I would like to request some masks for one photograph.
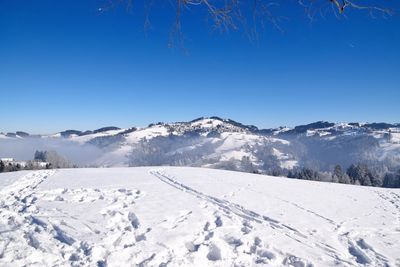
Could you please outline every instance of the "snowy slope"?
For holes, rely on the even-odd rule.
[[[277,143],[281,145],[289,146],[291,142],[274,137],[268,137],[252,133],[248,129],[231,124],[230,122],[219,119],[200,119],[192,122],[186,122],[167,124],[155,124],[145,128],[141,128],[124,135],[122,139],[114,146],[107,150],[101,158],[94,160],[92,165],[110,167],[120,167],[130,165],[128,157],[138,144],[146,141],[150,141],[155,138],[165,138],[166,143],[171,136],[175,137],[190,136],[193,138],[202,137],[197,139],[195,145],[182,146],[175,150],[168,151],[168,155],[180,154],[193,151],[194,149],[213,144],[213,151],[207,154],[204,158],[214,162],[221,163],[231,161],[241,161],[243,157],[248,157],[255,165],[259,165],[263,163],[254,154],[254,146],[266,143],[270,144]],[[101,135],[70,136],[70,139],[78,142],[89,142]],[[297,161],[292,159],[290,164],[286,164],[287,159],[282,159],[282,166],[287,166],[291,167],[296,166]],[[102,137],[111,137],[114,135],[107,133],[102,133]],[[200,164],[197,166],[214,166],[215,164]],[[215,136],[207,136],[211,133],[219,133]],[[151,161],[144,165],[153,165]],[[162,164],[168,164],[167,161]],[[164,145],[160,142],[159,145]]]
[[[71,135],[70,138],[72,140],[84,144],[82,143],[86,143],[95,138],[101,137],[105,137],[117,135],[125,131],[124,129],[119,129],[121,130],[113,130],[96,133],[79,136],[77,135]],[[55,137],[59,137],[61,136],[57,136]]]
[[[116,127],[106,127],[92,131],[67,130],[57,134],[43,136],[33,136],[23,132],[9,133],[7,136],[0,134],[0,157],[10,157],[30,159],[35,150],[55,150],[71,162],[81,167],[95,166],[100,167],[149,166],[169,165],[174,166],[211,167],[221,169],[266,173],[285,173],[297,167],[305,167],[322,172],[331,172],[336,164],[346,168],[352,164],[365,163],[372,169],[396,172],[400,167],[400,128],[399,124],[375,123],[341,123],[317,122],[292,128],[283,127],[276,129],[259,129],[254,126],[244,125],[233,120],[212,117],[202,118],[187,122],[163,123],[152,124],[143,128],[120,129]],[[6,149],[14,146],[17,139],[22,148],[32,148],[23,153],[15,149]],[[71,147],[77,148],[82,147],[88,150],[87,156],[83,157],[80,152],[76,152]]]
[[[0,266],[187,266],[395,266],[400,264],[400,191],[377,188],[313,182],[209,169],[168,167],[150,168],[81,169],[57,170],[0,174],[0,217]]]

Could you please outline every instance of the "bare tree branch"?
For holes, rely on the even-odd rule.
[[[283,0],[181,0],[169,0],[169,2],[175,12],[175,17],[170,34],[170,40],[169,45],[173,47],[176,42],[183,46],[182,21],[183,15],[185,11],[192,11],[195,9],[200,9],[212,20],[212,29],[224,32],[231,30],[236,31],[243,30],[251,40],[257,39],[259,27],[264,27],[267,22],[277,29],[283,31],[279,23],[285,18],[277,15],[277,10]],[[297,5],[303,9],[307,17],[312,21],[317,14],[324,17],[331,11],[337,17],[345,15],[351,9],[355,10],[366,11],[373,17],[378,14],[384,17],[394,15],[391,9],[374,4],[377,0],[288,0],[290,5]],[[133,2],[143,4],[145,11],[145,16],[144,27],[146,31],[150,26],[150,10],[159,6],[160,4],[153,0],[107,0],[106,4],[101,9],[101,11],[116,7],[122,4],[130,11],[133,7]]]

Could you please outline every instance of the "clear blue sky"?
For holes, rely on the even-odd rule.
[[[251,42],[242,32],[222,34],[212,31],[201,12],[192,12],[182,20],[186,51],[168,48],[168,36],[174,14],[170,7],[154,10],[151,17],[152,29],[144,33],[142,8],[130,13],[120,9],[97,13],[102,1],[5,0],[0,3],[0,132],[23,130],[35,133],[47,133],[67,129],[90,129],[111,125],[122,127],[143,126],[151,122],[190,120],[200,116],[222,116],[261,127],[290,126],[319,120],[340,121],[375,121],[400,122],[400,21],[399,14],[387,19],[369,17],[367,13],[356,12],[345,18],[339,19],[333,16],[319,17],[312,23],[304,17],[301,9],[295,5],[278,9],[277,15],[286,15],[290,18],[281,23],[284,33],[267,24],[258,43]]]

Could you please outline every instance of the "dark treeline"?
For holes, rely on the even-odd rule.
[[[297,140],[292,140],[292,148],[284,144],[264,142],[253,146],[244,146],[240,149],[250,156],[244,156],[240,159],[234,158],[223,158],[215,152],[225,140],[215,140],[208,135],[218,138],[219,133],[210,132],[207,136],[203,136],[196,132],[190,132],[179,136],[173,135],[156,137],[148,140],[144,139],[134,146],[127,158],[129,166],[181,166],[204,167],[261,174],[307,180],[380,187],[400,188],[400,169],[384,162],[378,162],[372,158],[347,158],[338,164],[334,163],[335,158],[343,159],[342,155],[349,151],[341,146],[335,149],[330,146],[324,147],[326,154],[335,154],[328,158],[323,156],[323,160],[318,160],[317,154],[321,157],[316,148],[309,151],[299,144],[297,150],[293,149]],[[370,146],[371,138],[352,138],[351,142],[353,154],[360,155]],[[291,169],[290,164],[282,167],[284,161],[292,161],[301,165]],[[352,159],[357,162],[364,162],[350,165]],[[277,156],[277,151],[282,154]],[[278,157],[284,157],[283,161]],[[308,160],[296,160],[300,158]],[[347,169],[341,166],[348,166]],[[290,156],[294,154],[298,156]]]
[[[64,158],[54,151],[36,151],[33,160],[25,161],[4,161],[0,160],[0,173],[5,172],[10,172],[24,170],[38,170],[42,169],[65,168],[69,168],[76,167]]]
[[[327,172],[320,172],[307,168],[298,168],[291,170],[286,174],[282,173],[278,170],[275,170],[269,174],[276,176],[284,175],[290,178],[319,181],[332,182],[337,183],[379,187],[394,188],[400,188],[400,169],[396,172],[388,172],[382,173],[369,169],[367,165],[359,163],[360,164],[353,164],[344,171],[340,165],[336,165],[334,169],[331,173]]]
[[[32,160],[24,162],[4,162],[0,160],[0,173],[5,172],[11,172],[25,170],[32,170],[47,169],[51,169],[52,165],[49,163],[39,164],[39,162],[33,161]]]

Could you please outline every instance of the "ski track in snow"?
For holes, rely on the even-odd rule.
[[[288,237],[306,246],[313,245],[322,249],[340,265],[351,265],[349,266],[362,265],[389,266],[387,258],[383,255],[377,252],[362,238],[352,237],[353,233],[340,231],[344,222],[340,224],[332,220],[290,201],[282,200],[292,205],[301,210],[320,218],[333,225],[338,234],[338,238],[343,244],[349,253],[355,260],[357,264],[341,257],[339,252],[329,245],[316,240],[310,240],[310,233],[304,233],[292,227],[286,225],[272,218],[247,209],[242,206],[226,200],[207,195],[177,181],[176,178],[167,174],[161,170],[153,170],[149,172],[165,183],[179,190],[192,195],[200,199],[204,200],[206,208],[210,204],[223,212],[216,214],[221,214],[229,219],[235,216],[243,220],[243,226],[242,230],[244,234],[249,233],[251,223],[256,223],[279,231]],[[274,253],[272,250],[263,250],[262,253],[256,253],[258,257],[254,263],[270,263],[277,262],[277,254],[281,254],[281,264],[293,266],[313,266],[313,264],[289,254],[279,251]],[[386,200],[391,204],[400,212],[400,196],[393,192],[389,194],[376,191],[382,199]],[[253,250],[261,243],[261,239],[257,236],[251,249]],[[239,246],[243,244],[242,239],[232,239],[234,245]],[[217,215],[215,223],[218,227],[217,221],[221,221],[221,215]],[[215,233],[210,231],[206,236],[206,240]],[[210,224],[208,222],[204,229],[207,230]],[[264,259],[260,258],[260,254],[267,257]],[[235,192],[231,192],[230,196],[235,195]]]
[[[294,228],[286,225],[272,218],[247,209],[240,205],[230,202],[226,200],[207,195],[179,182],[164,172],[155,170],[149,172],[158,178],[162,181],[177,189],[190,194],[205,201],[205,208],[210,204],[220,210],[224,216],[231,220],[233,216],[238,217],[243,220],[243,226],[242,231],[244,235],[251,231],[250,223],[256,223],[279,231],[288,237],[306,246],[309,246],[310,241],[307,236]],[[265,249],[256,253],[258,247],[262,242],[260,238],[256,237],[252,246],[249,252],[244,251],[244,253],[252,253],[258,255],[254,263],[273,263],[269,261],[275,260],[277,263],[277,257],[276,253]],[[288,254],[284,254],[281,263],[285,265],[300,266],[312,266],[312,264],[293,255]],[[315,245],[327,251],[335,259],[344,263],[350,263],[337,256],[336,251],[327,244],[316,242]],[[239,237],[238,239],[228,240],[228,243],[232,242],[233,245],[239,246],[243,244],[243,242]],[[213,236],[214,232],[209,232],[208,229],[210,225],[209,222],[205,225],[204,229],[208,231],[205,240]],[[217,227],[222,225],[220,214],[216,218],[214,223]],[[314,215],[321,217],[333,224],[333,221],[314,213]],[[304,209],[293,203],[299,208]],[[313,213],[308,210],[306,211]]]
[[[113,188],[57,188],[46,190],[37,190],[38,186],[58,171],[51,170],[39,171],[29,173],[0,191],[0,266],[143,266],[283,266],[306,267],[316,266],[312,259],[295,255],[290,251],[276,246],[265,233],[270,233],[276,238],[296,243],[326,259],[338,266],[391,266],[389,259],[370,244],[364,237],[363,233],[346,228],[349,223],[361,219],[357,217],[338,222],[292,201],[284,199],[279,200],[310,216],[320,219],[331,229],[341,247],[333,246],[323,241],[308,230],[296,228],[268,215],[247,208],[228,200],[240,192],[248,190],[249,184],[244,184],[219,198],[193,188],[183,183],[163,169],[155,169],[147,171],[155,180],[173,188],[198,200],[198,209],[179,210],[178,215],[158,219],[157,223],[147,223],[136,213],[136,208],[147,194],[139,189]],[[388,209],[397,220],[397,227],[400,222],[400,194],[390,191],[376,190],[371,187],[370,192],[377,195],[382,201],[382,205]],[[99,209],[93,212],[95,219],[90,219],[60,206],[41,206],[42,203],[61,204],[72,208],[87,204]],[[190,230],[188,234],[175,236],[172,244],[158,239],[157,229],[165,229],[168,233]]]
[[[262,245],[263,241],[259,237],[255,237],[253,241],[246,240],[245,236],[251,232],[253,227],[253,223],[261,224],[269,227],[275,230],[278,229],[285,231],[285,235],[299,242],[306,244],[303,240],[308,238],[297,230],[267,216],[259,214],[253,211],[247,209],[240,205],[230,202],[226,200],[207,195],[181,183],[176,180],[162,171],[157,170],[153,170],[149,173],[155,176],[163,182],[179,190],[192,195],[204,201],[202,206],[209,213],[213,214],[214,220],[209,221],[205,224],[203,229],[197,236],[197,241],[187,244],[189,251],[196,252],[202,244],[209,248],[209,252],[206,257],[212,261],[221,260],[220,249],[212,240],[218,228],[222,226],[225,219],[237,221],[241,221],[241,237],[236,237],[228,236],[224,241],[232,247],[234,257],[232,258],[233,266],[246,266],[250,263],[240,262],[240,259],[235,263],[235,259],[239,258],[240,253],[249,255],[254,258],[253,264],[282,263],[283,265],[298,266],[313,266],[312,264],[293,255],[285,254],[283,260],[278,258],[277,253]],[[245,243],[249,246],[239,251],[238,247],[242,246]],[[217,209],[210,209],[210,205]],[[200,243],[198,237],[202,237]]]

